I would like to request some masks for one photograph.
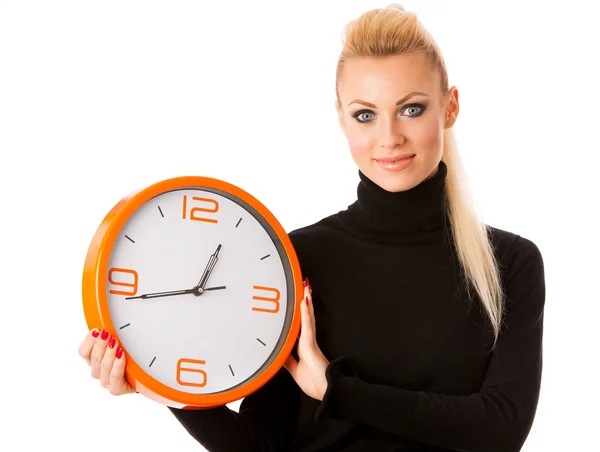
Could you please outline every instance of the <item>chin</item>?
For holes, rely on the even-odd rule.
[[[420,179],[413,171],[408,171],[410,167],[403,171],[393,172],[383,170],[377,166],[374,170],[373,179],[374,182],[385,190],[391,192],[397,192],[409,190],[419,184]]]
[[[422,169],[417,161],[404,170],[395,172],[382,169],[374,160],[372,171],[375,183],[387,191],[392,192],[397,192],[409,190],[431,178],[437,173],[437,168],[439,164],[436,164],[431,170],[427,170],[423,175]]]
[[[396,192],[405,191],[410,189],[417,185],[414,178],[410,175],[400,173],[396,174],[392,173],[381,175],[376,175],[380,177],[375,177],[374,182],[385,190],[389,192]]]

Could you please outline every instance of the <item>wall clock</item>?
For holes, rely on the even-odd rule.
[[[82,282],[83,307],[88,328],[106,329],[117,338],[127,356],[126,379],[140,393],[158,402],[177,408],[199,409],[222,405],[243,398],[261,387],[283,366],[295,343],[300,329],[300,303],[303,295],[302,275],[296,253],[288,236],[273,214],[258,200],[237,186],[218,179],[201,176],[183,176],[164,180],[133,192],[117,203],[101,222],[89,246],[85,261]]]

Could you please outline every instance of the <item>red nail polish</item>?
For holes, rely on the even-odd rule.
[[[119,347],[116,353],[116,358],[119,359],[121,358],[122,354],[122,348]]]
[[[305,301],[308,307],[309,302],[308,297],[305,297]]]
[[[310,293],[312,293],[312,289],[309,281],[307,277],[306,278],[307,287],[308,287]]]
[[[93,332],[92,330],[92,336],[94,337],[98,337],[100,333],[98,330],[94,330]]]
[[[109,348],[114,348],[116,341],[117,340],[113,337],[112,337],[109,342]]]
[[[101,339],[104,340],[106,340],[108,338],[109,334],[107,330],[103,330],[101,335]]]

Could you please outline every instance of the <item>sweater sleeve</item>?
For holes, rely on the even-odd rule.
[[[326,371],[328,387],[315,417],[316,422],[326,419],[342,419],[364,423],[401,437],[440,447],[469,452],[520,451],[530,431],[538,404],[542,370],[542,343],[545,296],[544,264],[538,247],[530,240],[517,235],[512,261],[506,278],[505,299],[506,328],[499,336],[497,346],[491,357],[481,389],[477,393],[458,395],[406,390],[401,388],[367,383],[358,377],[347,360],[343,356],[332,361]]]
[[[210,452],[262,451],[274,451],[289,450],[295,433],[299,394],[299,388],[285,368],[281,368],[275,376],[259,389],[242,400],[238,413],[225,406],[201,410],[188,410],[168,407],[191,436]]]

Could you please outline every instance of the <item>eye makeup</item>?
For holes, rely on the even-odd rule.
[[[415,103],[408,104],[402,108],[402,113],[407,110],[411,108],[417,108],[420,110],[417,114],[409,115],[407,116],[411,118],[415,118],[423,114],[427,107],[427,104]],[[362,120],[358,118],[365,113],[373,114],[374,115],[373,111],[368,109],[362,109],[352,114],[352,117],[362,124],[367,123],[372,121],[370,120]]]

